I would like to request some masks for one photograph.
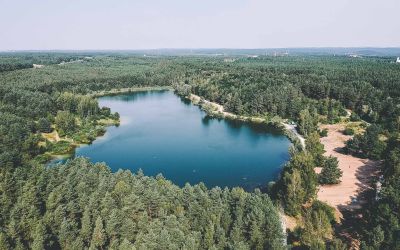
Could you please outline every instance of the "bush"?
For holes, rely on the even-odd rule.
[[[120,116],[118,112],[116,112],[110,116],[112,119],[119,120],[120,118]]]
[[[72,153],[74,149],[74,147],[70,142],[66,141],[59,141],[53,144],[52,144],[50,148],[52,153],[57,155],[61,155],[68,154]]]
[[[325,128],[325,129],[319,131],[320,138],[321,137],[327,137],[328,133],[328,129]]]
[[[339,115],[342,116],[347,116],[347,114],[348,114],[346,110],[342,108],[340,108],[339,111]]]
[[[323,202],[318,200],[315,200],[312,205],[311,208],[313,211],[323,210],[326,214],[328,216],[329,220],[331,223],[332,224],[336,223],[335,212],[333,208],[326,203]]]
[[[106,107],[102,107],[100,111],[100,114],[105,116],[106,117],[110,116],[111,115],[111,111],[110,108]]]
[[[346,127],[343,132],[344,135],[354,135],[355,131],[354,133],[354,129],[347,127]]]
[[[359,116],[360,115],[355,114],[357,113],[352,112],[350,116],[350,121],[354,121],[352,122],[356,121],[360,121],[361,120]]]

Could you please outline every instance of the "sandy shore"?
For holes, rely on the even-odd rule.
[[[305,142],[305,138],[297,132],[296,125],[289,124],[285,123],[282,123],[286,130],[290,131],[299,139],[300,143],[304,150],[305,146],[306,148]]]
[[[320,186],[317,196],[319,200],[323,201],[334,207],[339,211],[343,211],[345,209],[349,209],[351,210],[360,208],[360,205],[365,201],[358,195],[371,187],[371,178],[377,175],[380,162],[367,159],[363,159],[348,155],[342,153],[342,148],[345,146],[345,142],[352,137],[344,135],[341,131],[344,129],[345,125],[341,124],[334,124],[332,125],[325,125],[321,126],[321,129],[328,128],[328,136],[321,138],[321,142],[324,146],[326,151],[325,156],[332,156],[337,157],[339,163],[339,167],[343,172],[340,184]],[[340,212],[339,215],[341,217]]]
[[[224,118],[237,119],[246,120],[250,120],[256,122],[263,122],[266,120],[265,119],[258,117],[253,117],[241,116],[225,111],[223,106],[217,103],[213,102],[203,99],[204,104],[209,105],[215,110],[211,111],[215,113],[215,114],[219,114],[223,116]],[[193,104],[197,105],[200,103],[201,97],[197,95],[193,94],[191,94],[189,98],[192,102]]]
[[[60,141],[60,137],[57,131],[54,129],[52,132],[48,133],[41,133],[42,136],[46,139],[51,142],[56,142]]]

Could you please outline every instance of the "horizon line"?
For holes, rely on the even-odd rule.
[[[298,46],[298,47],[295,46],[291,47],[267,47],[249,48],[231,47],[233,48],[225,47],[198,47],[194,48],[176,47],[154,48],[132,48],[110,49],[103,49],[105,48],[97,49],[38,49],[10,49],[0,50],[0,52],[28,52],[51,51],[145,51],[168,50],[270,50],[277,49],[275,50],[286,49],[400,49],[400,46]]]

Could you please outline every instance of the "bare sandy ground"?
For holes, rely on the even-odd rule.
[[[56,142],[60,141],[60,138],[58,132],[56,130],[52,130],[54,131],[50,133],[42,133],[42,135],[43,137],[51,142]]]
[[[286,130],[291,131],[299,140],[303,148],[305,148],[306,147],[305,142],[305,138],[297,132],[296,125],[289,124],[285,123],[282,123]]]
[[[298,222],[296,218],[289,216],[283,213],[281,214],[282,220],[282,227],[287,229],[291,231],[294,231],[297,226],[298,226]]]
[[[204,102],[205,103],[214,107],[216,113],[220,113],[225,117],[235,119],[240,117],[232,113],[224,111],[224,107],[221,105],[217,103],[208,101],[209,100],[203,100]],[[189,98],[191,99],[194,104],[198,104],[200,102],[201,98],[200,96],[193,94],[191,94]],[[262,121],[262,119],[260,118],[261,120],[259,121]]]
[[[351,210],[360,208],[360,206],[365,201],[358,195],[371,187],[372,178],[378,174],[378,169],[380,162],[367,159],[363,159],[342,153],[342,149],[345,145],[345,142],[352,137],[344,135],[340,132],[344,129],[345,125],[343,124],[334,124],[332,125],[325,125],[321,126],[321,129],[328,128],[328,136],[321,138],[321,142],[324,146],[326,151],[325,155],[327,156],[331,155],[338,158],[339,167],[343,172],[340,184],[320,186],[318,193],[318,199],[327,203],[337,209],[337,211],[343,211],[343,209]],[[341,213],[337,214],[342,217]]]

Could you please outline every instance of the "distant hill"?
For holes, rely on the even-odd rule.
[[[270,48],[248,49],[231,49],[221,48],[205,49],[201,48],[195,49],[172,49],[168,48],[141,50],[44,50],[46,51],[36,50],[6,51],[0,53],[0,54],[19,53],[76,53],[80,54],[84,53],[89,55],[92,54],[126,54],[148,56],[160,56],[164,55],[169,56],[186,56],[190,55],[217,56],[260,56],[265,55],[269,56],[296,55],[338,55],[361,56],[400,56],[400,47],[379,48],[371,47],[323,47],[319,48],[307,47],[302,48]]]

